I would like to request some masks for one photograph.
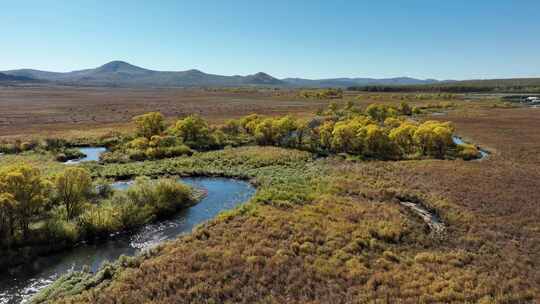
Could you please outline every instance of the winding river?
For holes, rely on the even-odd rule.
[[[118,235],[106,241],[93,244],[83,244],[73,249],[59,254],[37,259],[24,270],[12,275],[1,275],[0,280],[0,304],[24,303],[41,289],[47,286],[60,276],[70,271],[79,270],[85,265],[89,266],[92,271],[96,271],[105,261],[113,261],[121,255],[133,255],[140,251],[153,246],[167,240],[173,239],[182,234],[189,233],[196,225],[211,219],[222,211],[231,209],[250,199],[255,192],[255,188],[246,182],[227,178],[182,178],[181,181],[206,191],[207,195],[197,204],[180,212],[171,219],[147,225],[132,234]],[[132,184],[128,182],[118,182],[111,185],[116,189],[120,190],[125,189]]]

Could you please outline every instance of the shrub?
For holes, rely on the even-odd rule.
[[[413,109],[409,104],[405,102],[401,102],[398,111],[399,109],[400,114],[409,116],[413,114]]]
[[[114,211],[119,229],[126,230],[132,229],[143,225],[153,220],[155,217],[152,206],[145,204],[139,204],[130,199],[124,192],[116,192],[112,198],[104,204],[112,205],[111,209]]]
[[[76,222],[70,221],[56,217],[52,217],[45,222],[44,230],[48,241],[68,241],[73,243],[79,240],[80,234],[79,227]]]
[[[34,149],[37,145],[35,142],[22,142],[20,145],[20,150],[23,151],[29,151]]]
[[[133,149],[139,150],[143,150],[147,148],[149,145],[149,139],[145,137],[138,137],[127,143],[127,147]]]
[[[398,112],[397,111],[397,110],[392,107],[386,105],[378,104],[370,104],[366,109],[365,111],[366,115],[373,119],[373,120],[377,121],[381,123],[385,121],[387,118],[392,117],[397,117]]]
[[[103,199],[108,198],[113,194],[113,189],[109,181],[105,179],[98,179],[93,182],[93,196],[99,199]]]
[[[153,136],[161,134],[165,130],[164,118],[162,114],[158,112],[151,112],[142,115],[136,116],[132,119],[136,126],[137,132],[138,135],[149,139]]]
[[[399,126],[391,130],[389,134],[389,139],[394,142],[403,155],[409,154],[415,152],[416,148],[414,139],[414,135],[416,131],[417,126],[411,123],[404,123]]]
[[[48,138],[44,140],[43,144],[44,148],[51,151],[55,151],[59,150],[68,146],[68,144],[67,140],[59,138]]]
[[[197,148],[207,148],[210,144],[210,130],[208,125],[206,121],[197,115],[191,115],[183,119],[177,121],[174,126],[170,131],[171,133],[176,135],[185,143],[189,146]]]
[[[145,159],[146,157],[145,152],[140,150],[132,149],[127,150],[127,152],[129,159],[130,159],[134,161],[140,161]]]
[[[423,123],[416,129],[413,137],[415,141],[419,146],[421,152],[425,155],[434,156],[438,158],[443,158],[449,147],[453,145],[452,135],[453,129],[449,123],[443,123],[435,121],[427,121]]]
[[[384,158],[389,157],[393,155],[393,149],[389,138],[384,129],[376,125],[371,124],[365,127],[365,141],[366,151],[368,155],[375,157]]]
[[[265,119],[259,123],[257,125],[254,132],[255,138],[258,144],[263,145],[272,145],[274,142],[274,136],[273,121],[271,118],[267,118]]]
[[[79,159],[84,157],[87,156],[78,149],[61,149],[59,153],[56,156],[56,160],[62,162],[63,162],[74,159]]]
[[[457,147],[458,157],[463,159],[465,160],[469,160],[476,159],[480,157],[480,152],[476,146],[469,144],[458,144]]]
[[[78,224],[83,235],[87,238],[105,237],[109,235],[113,232],[120,231],[122,226],[118,219],[118,211],[112,206],[115,205],[108,200],[103,202],[99,206],[93,205],[89,205],[78,218]]]
[[[173,179],[160,179],[157,181],[153,181],[147,178],[137,178],[134,185],[127,190],[126,195],[129,200],[135,204],[141,206],[150,206],[152,209],[152,213],[159,216],[163,216],[181,208],[189,206],[192,202],[191,189],[187,186]]]

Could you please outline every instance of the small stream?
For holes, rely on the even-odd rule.
[[[107,151],[107,148],[103,147],[81,147],[83,148],[78,148],[79,151],[86,155],[85,157],[66,161],[65,164],[76,164],[84,162],[95,161],[99,161],[101,154],[102,154]]]
[[[114,261],[121,255],[134,255],[144,249],[149,248],[164,241],[173,239],[183,234],[191,232],[194,226],[213,218],[222,211],[231,209],[250,199],[255,192],[255,188],[246,182],[228,178],[182,178],[180,181],[206,191],[207,195],[197,204],[180,212],[171,219],[146,225],[132,234],[122,234],[105,241],[92,244],[82,244],[75,248],[61,253],[37,259],[25,269],[14,275],[4,274],[0,277],[0,304],[6,304],[25,303],[40,290],[53,282],[60,276],[70,271],[76,271],[87,265],[92,271],[96,271],[106,261]],[[128,182],[117,182],[112,185],[117,190],[127,189],[132,183]]]
[[[432,233],[437,234],[441,234],[445,231],[446,227],[438,215],[433,212],[429,210],[421,204],[407,201],[400,201],[401,205],[409,209],[420,217],[426,224],[429,228]]]
[[[478,147],[477,148],[480,154],[480,157],[473,160],[482,160],[488,157],[490,153],[485,150]],[[463,145],[467,144],[461,137],[457,136],[452,136],[453,142],[458,145]]]

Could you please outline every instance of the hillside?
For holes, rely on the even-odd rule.
[[[22,76],[18,76],[1,73],[0,74],[0,82],[21,82],[21,81],[25,82],[32,81],[33,79],[28,77]]]
[[[456,93],[473,92],[536,93],[540,92],[540,78],[499,79],[455,81],[449,80],[441,81],[434,79],[419,79],[408,77],[382,78],[336,78],[318,79],[290,78],[278,79],[264,72],[243,76],[238,75],[228,76],[207,73],[194,69],[183,71],[159,71],[142,68],[123,61],[113,61],[96,68],[80,70],[65,73],[44,71],[32,69],[20,69],[1,72],[0,81],[22,81],[36,80],[57,83],[65,85],[87,86],[124,87],[226,87],[259,86],[299,88],[347,88],[351,90],[381,92],[449,92]]]
[[[141,68],[122,61],[113,61],[97,68],[75,71],[64,73],[51,72],[28,69],[15,70],[5,71],[6,74],[14,76],[27,77],[35,79],[55,82],[64,84],[79,85],[106,86],[122,86],[135,87],[139,86],[172,87],[195,86],[236,86],[267,85],[276,86],[285,85],[282,81],[264,73],[258,73],[253,75],[243,76],[225,76],[209,74],[197,70],[177,71],[179,72],[167,71],[157,71]]]
[[[210,74],[194,69],[183,71],[157,71],[143,68],[121,61],[113,61],[96,68],[80,70],[64,73],[44,71],[32,69],[22,69],[6,71],[4,73],[13,76],[22,77],[70,85],[101,86],[150,87],[210,87],[259,86],[290,87],[307,87],[314,88],[337,87],[345,88],[351,86],[378,85],[404,85],[431,84],[439,82],[433,79],[423,80],[406,77],[387,78],[383,79],[369,78],[341,78],[319,79],[290,78],[278,79],[266,73],[260,72],[252,75],[242,76],[237,75],[229,76]]]

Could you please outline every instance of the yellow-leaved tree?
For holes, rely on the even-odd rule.
[[[12,212],[10,219],[13,225],[11,228],[15,228],[14,226],[18,226],[23,234],[23,239],[28,236],[30,221],[42,211],[48,201],[48,194],[50,191],[50,184],[46,179],[42,177],[40,170],[29,165],[25,164],[19,164],[7,168],[0,173],[0,194],[2,197],[2,208],[4,213]]]
[[[165,127],[164,118],[162,114],[158,112],[151,112],[136,116],[133,118],[133,122],[135,123],[137,131],[137,135],[144,137],[148,139],[155,135],[160,135],[164,131]]]

